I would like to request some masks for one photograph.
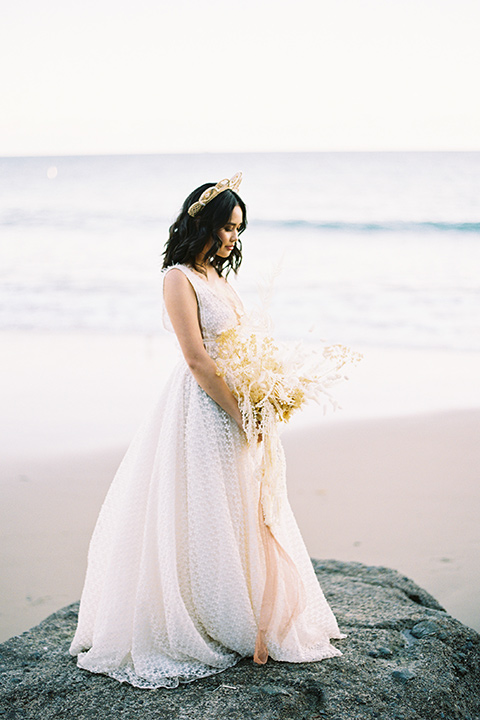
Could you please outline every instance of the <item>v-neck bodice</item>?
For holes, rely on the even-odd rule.
[[[215,288],[186,265],[177,264],[167,269],[165,274],[172,269],[176,268],[185,274],[194,289],[198,305],[200,326],[205,345],[209,354],[215,355],[215,349],[214,345],[217,337],[226,330],[239,324],[244,312],[243,306],[240,299],[231,286],[225,282],[225,291]],[[167,313],[164,314],[164,324],[168,330],[173,330]]]

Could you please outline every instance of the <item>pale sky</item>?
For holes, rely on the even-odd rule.
[[[480,0],[181,0],[9,0],[2,5],[0,35],[0,155],[39,155],[104,153],[359,150],[480,150]]]

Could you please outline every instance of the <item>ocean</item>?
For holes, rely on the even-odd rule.
[[[249,225],[242,238],[244,260],[236,284],[248,308],[258,302],[258,288],[268,284],[270,275],[276,274],[270,310],[279,339],[320,339],[352,345],[480,351],[480,153],[410,153],[280,153],[0,158],[0,329],[46,332],[88,332],[154,335],[163,333],[160,270],[167,232],[187,194],[198,185],[244,172],[241,194],[248,207]]]

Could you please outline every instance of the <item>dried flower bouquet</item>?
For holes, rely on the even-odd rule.
[[[310,350],[300,343],[291,345],[276,343],[267,333],[254,331],[246,325],[241,324],[225,331],[217,339],[217,374],[223,376],[238,401],[243,419],[243,425],[247,440],[252,445],[261,439],[261,468],[264,516],[267,526],[274,522],[278,510],[277,503],[281,494],[277,479],[285,474],[275,465],[280,461],[279,454],[277,423],[288,422],[295,411],[300,409],[308,400],[314,400],[323,405],[325,412],[329,404],[335,408],[339,405],[329,390],[333,385],[347,377],[343,369],[348,365],[355,365],[362,358],[361,354],[339,344],[325,347],[321,353]]]

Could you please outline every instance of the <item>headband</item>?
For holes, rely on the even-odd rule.
[[[220,181],[214,186],[206,189],[201,195],[198,201],[191,205],[188,209],[188,214],[193,217],[207,204],[222,192],[228,189],[237,191],[242,181],[242,173],[238,172],[230,179],[224,179]]]

